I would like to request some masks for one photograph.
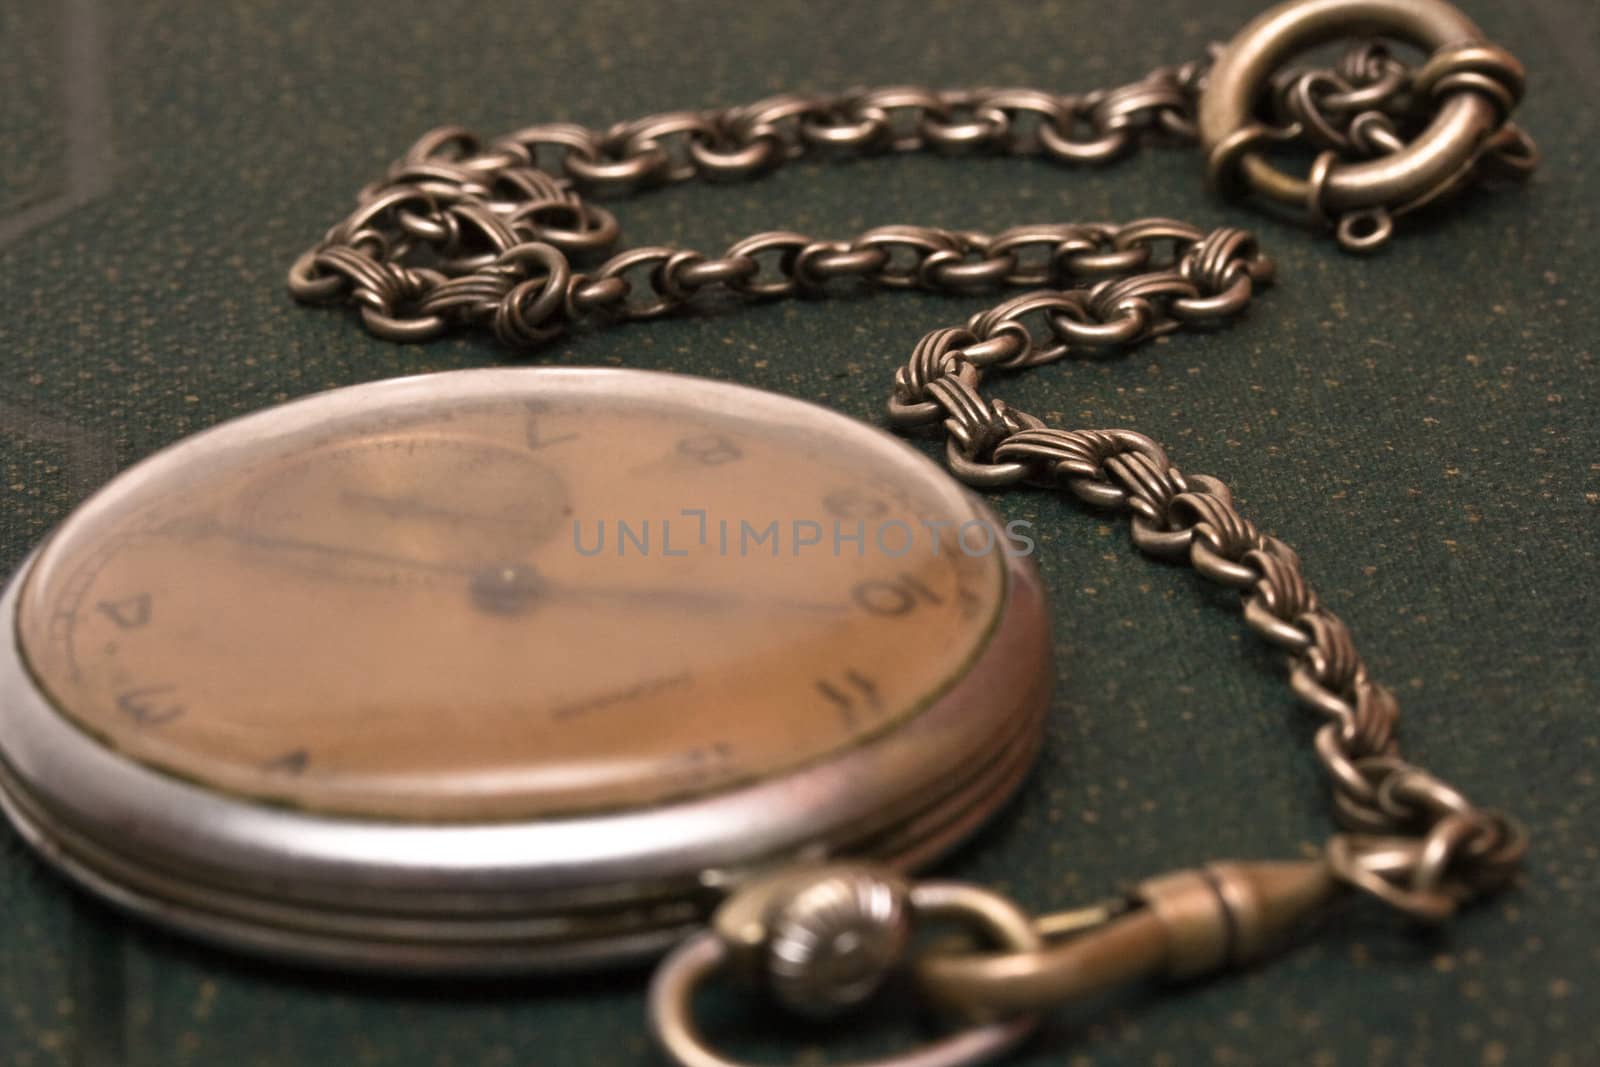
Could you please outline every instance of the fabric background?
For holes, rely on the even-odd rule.
[[[1019,1064],[1586,1064],[1600,1061],[1600,896],[1596,612],[1600,599],[1600,430],[1597,426],[1595,192],[1600,9],[1585,0],[1467,1],[1471,15],[1531,69],[1521,121],[1542,142],[1547,163],[1526,189],[1470,199],[1405,225],[1395,246],[1367,260],[1205,194],[1194,154],[1158,149],[1104,171],[995,160],[884,159],[849,165],[796,165],[748,185],[677,188],[618,205],[628,241],[716,249],[753,230],[784,227],[836,238],[892,220],[989,230],[1029,221],[1167,216],[1256,226],[1282,279],[1231,329],[1153,344],[1122,358],[1059,365],[1000,385],[1004,397],[1063,426],[1133,426],[1165,442],[1184,471],[1222,476],[1254,519],[1298,548],[1319,591],[1352,625],[1374,673],[1402,694],[1407,751],[1530,826],[1534,848],[1519,886],[1432,936],[1418,936],[1374,908],[1353,908],[1286,960],[1174,994],[1148,990],[1061,1010]],[[418,133],[447,120],[494,133],[540,119],[604,125],[623,117],[865,83],[1038,84],[1069,91],[1123,81],[1227,36],[1257,8],[1256,0],[1011,3],[475,3],[411,0],[366,4],[65,0],[0,5],[0,563],[13,568],[49,528],[116,470],[189,432],[290,397],[363,380],[509,359],[478,337],[400,348],[368,337],[346,313],[296,308],[283,292],[284,269]],[[1247,637],[1229,597],[1132,551],[1121,525],[1044,494],[1018,493],[997,503],[1045,532],[1041,561],[1054,596],[1061,679],[1044,762],[1014,809],[941,872],[998,885],[1034,908],[1090,900],[1134,878],[1211,858],[1293,856],[1327,832],[1326,793],[1309,747],[1313,725],[1287,694],[1276,659]],[[633,1065],[657,1062],[643,1030],[640,976],[464,985],[357,980],[256,964],[152,932],[71,891],[0,828],[0,1063],[8,1065]],[[876,419],[893,369],[925,330],[961,320],[985,300],[887,295],[825,303],[767,305],[573,336],[533,360],[664,368],[751,383]],[[735,1049],[775,1058],[801,1043],[805,1063],[886,1046],[915,1030],[908,1022],[868,1025],[837,1042],[724,999],[710,1004]]]

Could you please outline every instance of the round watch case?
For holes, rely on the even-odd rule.
[[[1053,675],[1044,593],[1030,558],[1006,553],[993,621],[971,661],[953,667],[949,683],[896,723],[807,764],[658,804],[551,817],[436,821],[319,812],[227,792],[130,758],[61,712],[40,683],[19,638],[18,614],[31,572],[63,535],[59,530],[14,576],[0,601],[8,638],[0,646],[0,805],[35,851],[77,883],[130,912],[213,942],[297,961],[385,971],[491,973],[593,966],[648,958],[697,929],[726,888],[752,873],[798,859],[850,854],[908,868],[928,863],[968,836],[1015,791],[1037,753]],[[738,410],[774,423],[800,423],[865,456],[890,455],[920,478],[949,483],[948,476],[902,441],[839,413],[742,386],[630,369],[481,369],[392,380],[332,391],[238,419],[178,443],[117,477],[95,501],[145,481],[223,461],[234,449],[378,410],[524,396],[558,407],[568,398],[642,397],[686,412]],[[971,514],[999,525],[985,506],[969,495]]]

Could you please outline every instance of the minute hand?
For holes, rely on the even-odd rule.
[[[219,531],[225,536],[242,544],[271,550],[312,552],[321,555],[401,567],[437,574],[468,575],[479,569],[476,565],[445,561],[427,560],[389,554],[359,547],[345,546],[257,532],[246,528],[223,528]]]
[[[720,590],[707,590],[677,587],[611,587],[561,583],[545,585],[544,590],[551,598],[568,599],[592,598],[606,600],[639,602],[646,606],[678,606],[702,610],[727,608],[778,607],[809,611],[838,612],[846,610],[844,604],[799,600],[783,597],[770,598]]]

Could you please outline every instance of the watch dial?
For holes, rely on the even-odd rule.
[[[320,812],[427,820],[526,818],[656,805],[799,768],[907,721],[956,678],[985,642],[1004,596],[1004,553],[1016,547],[949,477],[889,435],[813,406],[738,387],[634,371],[464,372],[347,389],[234,422],[183,444],[117,479],[57,531],[32,567],[19,609],[20,648],[37,680],[64,716],[130,758],[223,791]]]

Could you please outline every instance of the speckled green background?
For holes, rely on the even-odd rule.
[[[1518,888],[1427,939],[1360,909],[1281,963],[1170,996],[1141,993],[1061,1012],[1023,1064],[1591,1064],[1600,1061],[1600,863],[1596,780],[1600,505],[1594,188],[1600,16],[1590,0],[1471,1],[1472,14],[1531,68],[1525,124],[1544,144],[1548,164],[1529,188],[1424,219],[1394,248],[1368,261],[1205,196],[1194,157],[1168,150],[1098,173],[1003,161],[882,160],[846,167],[797,166],[754,184],[656,193],[621,208],[628,239],[716,248],[749,231],[778,226],[834,236],[892,220],[991,229],[1025,221],[1169,215],[1258,224],[1283,279],[1234,329],[1152,345],[1124,359],[1058,367],[1003,386],[1005,397],[1064,425],[1131,425],[1166,442],[1184,470],[1223,475],[1258,522],[1298,546],[1322,591],[1356,629],[1374,671],[1403,694],[1410,751],[1529,823],[1535,848]],[[347,315],[295,308],[281,289],[285,266],[416,133],[447,120],[493,132],[543,118],[602,125],[619,117],[862,82],[1023,83],[1082,89],[1194,54],[1251,14],[1255,0],[1022,3],[432,3],[324,4],[17,0],[0,6],[0,563],[11,568],[51,525],[115,470],[190,431],[293,395],[394,374],[477,365],[503,357],[477,339],[400,349],[367,337]],[[1312,728],[1285,693],[1274,658],[1245,640],[1228,598],[1134,554],[1121,530],[1051,497],[1021,495],[1000,504],[1045,529],[1042,563],[1055,596],[1062,680],[1041,770],[1008,818],[944,870],[1004,886],[1030,905],[1072,902],[1182,862],[1295,854],[1326,831],[1325,796],[1308,745]],[[133,926],[68,890],[0,829],[0,1064],[649,1065],[638,978],[470,986],[382,984],[256,966]],[[674,369],[763,385],[874,418],[892,368],[926,329],[962,318],[982,301],[887,296],[822,305],[774,305],[576,337],[539,359]],[[756,1052],[816,1036],[761,1015],[740,1030]],[[806,1050],[812,1064],[862,1045]]]

